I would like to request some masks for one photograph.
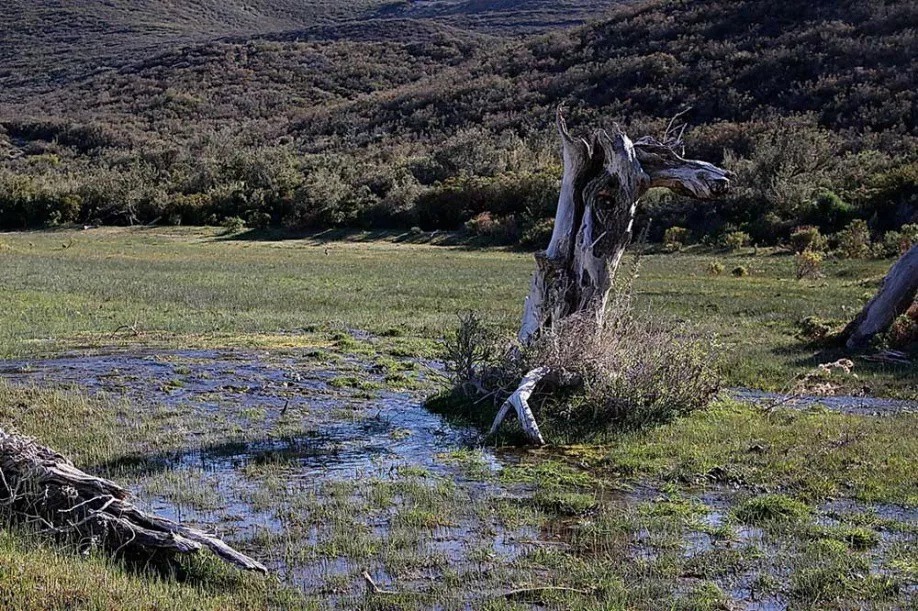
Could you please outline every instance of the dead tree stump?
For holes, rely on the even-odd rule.
[[[536,269],[525,305],[518,340],[523,347],[570,316],[578,316],[601,324],[615,276],[625,251],[632,239],[634,218],[640,198],[650,188],[663,187],[680,194],[702,199],[714,198],[727,190],[732,173],[703,161],[685,159],[682,155],[682,130],[674,129],[672,120],[662,140],[646,137],[633,141],[616,125],[610,130],[597,130],[588,138],[571,137],[559,108],[556,121],[562,144],[563,175],[552,237],[546,250],[536,254]],[[541,445],[544,441],[527,401],[536,385],[551,372],[540,366],[529,372],[501,409],[490,430],[495,431],[512,406],[516,412],[530,443]]]
[[[907,251],[892,267],[882,282],[877,294],[869,301],[858,315],[846,328],[843,334],[847,338],[846,347],[853,351],[864,350],[873,337],[888,330],[895,319],[909,309],[918,294],[918,244]]]

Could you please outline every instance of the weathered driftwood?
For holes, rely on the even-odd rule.
[[[618,266],[632,238],[634,219],[640,197],[651,187],[665,187],[677,193],[701,199],[712,198],[727,191],[731,173],[704,161],[684,159],[681,154],[681,131],[674,139],[670,128],[662,140],[646,137],[633,142],[619,127],[594,132],[588,139],[571,137],[559,108],[557,122],[562,144],[563,175],[552,237],[546,250],[536,255],[537,267],[525,305],[518,340],[524,346],[531,343],[543,332],[574,315],[593,320],[600,326]],[[527,375],[499,413],[491,431],[497,428],[512,406],[521,417],[528,440],[536,445],[544,442],[526,401],[536,385],[548,373],[540,368]]]
[[[529,406],[528,401],[536,386],[551,370],[546,367],[539,367],[526,374],[518,387],[502,405],[489,431],[488,435],[493,435],[508,414],[511,408],[515,410],[527,439],[539,445],[544,445],[545,441],[541,433],[534,415]]]
[[[100,545],[116,553],[122,551],[191,553],[206,547],[225,561],[246,570],[268,572],[262,564],[232,548],[215,536],[142,511],[133,504],[128,491],[111,481],[90,475],[77,468],[66,457],[36,443],[30,438],[0,430],[0,501],[20,520],[34,524],[49,533],[75,537],[87,545]]]
[[[864,349],[874,336],[887,330],[898,316],[907,311],[914,302],[918,291],[918,244],[906,252],[892,267],[883,281],[876,295],[869,301],[858,315],[845,329],[844,334],[847,338],[846,345],[849,350],[856,351]]]

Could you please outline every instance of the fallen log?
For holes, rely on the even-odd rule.
[[[0,503],[19,521],[38,526],[42,532],[74,538],[85,546],[101,546],[116,554],[122,552],[152,553],[158,551],[181,553],[197,552],[206,547],[223,560],[240,568],[267,573],[264,565],[234,549],[214,535],[142,511],[131,502],[131,493],[112,481],[88,474],[74,466],[72,462],[57,452],[38,444],[31,438],[7,432],[0,428]]]

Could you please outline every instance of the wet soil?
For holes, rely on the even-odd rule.
[[[363,593],[365,569],[381,587],[430,594],[437,602],[457,596],[459,604],[532,580],[532,555],[577,544],[572,532],[591,518],[547,525],[513,509],[526,506],[534,490],[504,481],[498,475],[516,457],[479,446],[479,433],[450,423],[423,408],[424,386],[435,373],[426,363],[407,358],[397,359],[397,371],[423,388],[412,390],[393,389],[392,372],[365,357],[310,351],[185,350],[181,351],[99,352],[41,360],[0,362],[0,378],[17,384],[78,389],[124,402],[153,434],[180,438],[179,449],[141,451],[89,469],[124,482],[149,510],[214,531],[262,561],[285,583],[320,595],[335,607],[347,608]],[[682,497],[702,508],[677,535],[679,555],[701,568],[678,577],[686,592],[701,578],[712,580],[744,609],[784,609],[789,605],[784,593],[760,591],[762,573],[787,582],[782,539],[759,527],[739,525],[730,513],[736,491],[707,489]],[[913,508],[864,506],[846,500],[819,506],[814,522],[831,527],[864,512],[892,522],[918,524],[918,511]],[[798,400],[796,406],[822,406],[858,414],[892,414],[916,409],[911,402],[845,397],[815,397]],[[627,550],[633,562],[655,563],[673,542],[659,544],[660,533],[638,519]],[[668,499],[657,490],[646,486],[602,499],[618,513],[635,515]],[[883,559],[892,547],[914,541],[915,534],[878,526],[879,542],[870,553],[875,571],[883,573]],[[709,575],[704,558],[745,552],[756,557],[739,568]],[[779,401],[779,396],[738,390],[737,397],[755,401]]]

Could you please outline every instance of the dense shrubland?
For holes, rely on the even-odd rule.
[[[841,1],[790,7],[748,2],[644,2],[623,8],[598,24],[510,43],[439,26],[416,26],[419,40],[412,42],[405,25],[396,41],[379,42],[386,30],[368,23],[358,40],[280,37],[201,44],[172,51],[0,111],[0,226],[11,229],[66,223],[218,223],[237,217],[253,227],[280,226],[296,230],[331,227],[464,229],[490,241],[541,246],[548,231],[560,171],[551,122],[553,107],[567,101],[574,126],[619,119],[633,136],[662,131],[667,117],[689,106],[688,155],[722,164],[738,174],[730,196],[710,204],[652,192],[644,201],[643,219],[652,217],[651,240],[662,241],[673,226],[684,230],[665,239],[673,250],[697,242],[728,247],[785,243],[794,248],[809,227],[828,239],[825,246],[846,256],[893,255],[909,240],[907,224],[918,221],[918,143],[915,94],[909,76],[915,69],[918,3],[912,1],[854,3]]]

